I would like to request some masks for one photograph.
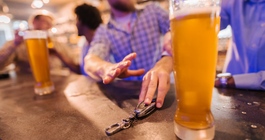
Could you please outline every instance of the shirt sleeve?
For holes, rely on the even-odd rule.
[[[150,7],[151,8],[152,8],[156,15],[158,22],[160,30],[162,34],[166,34],[169,31],[170,27],[169,13],[164,9],[161,7],[159,3],[153,3],[149,5]]]
[[[111,44],[107,34],[107,30],[105,26],[103,26],[103,25],[99,27],[96,32],[92,42],[91,41],[91,45],[88,51],[88,54],[86,55],[90,55],[92,54],[97,56],[106,61],[109,61],[110,55],[110,46]]]
[[[15,61],[15,57],[16,55],[15,54],[16,48],[13,43],[13,41],[8,41],[10,42],[5,43],[0,50],[0,70],[1,70],[6,66],[12,63],[13,63],[14,59]]]
[[[230,23],[230,18],[229,7],[231,7],[231,1],[229,0],[223,0],[221,3],[221,14],[220,12],[221,21],[220,30],[222,30],[226,28]]]
[[[236,88],[243,89],[261,90],[265,90],[265,71],[261,71],[257,73],[242,74],[236,75],[233,76],[233,77],[235,81]]]

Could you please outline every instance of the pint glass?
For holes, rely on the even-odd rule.
[[[211,105],[212,92],[214,85],[216,61],[217,57],[217,49],[218,39],[217,35],[220,27],[220,16],[219,18],[220,10],[220,0],[170,0],[170,22],[172,39],[173,63],[174,63],[173,70],[175,81],[177,104],[177,108],[174,120],[174,133],[180,138],[185,140],[212,139],[214,138],[215,129],[213,116],[210,109]]]
[[[25,31],[24,36],[25,43],[27,47],[28,54],[29,60],[34,77],[36,82],[34,88],[35,93],[39,95],[43,95],[52,93],[54,90],[54,86],[50,78],[49,61],[48,57],[49,57],[47,45],[47,33],[43,31],[36,30],[33,30],[29,31]]]

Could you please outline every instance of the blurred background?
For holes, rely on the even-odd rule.
[[[107,0],[0,0],[0,49],[5,42],[14,39],[14,31],[18,29],[21,30],[26,30],[29,28],[28,19],[32,13],[37,10],[49,11],[53,13],[55,17],[55,22],[54,26],[51,31],[53,38],[59,42],[64,43],[68,46],[74,49],[76,54],[80,53],[81,48],[85,42],[85,38],[77,36],[77,30],[75,24],[76,23],[75,19],[74,8],[78,5],[85,3],[90,4],[98,8],[102,15],[103,22],[106,24],[110,17],[110,9]],[[219,32],[219,40],[220,38],[218,49],[219,52],[217,64],[217,72],[221,72],[224,63],[226,51],[230,41],[232,35],[230,26],[224,30]],[[168,0],[138,0],[137,8],[143,8],[147,3],[151,1],[155,1],[159,2],[164,9],[168,11]]]

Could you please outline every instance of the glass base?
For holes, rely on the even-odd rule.
[[[183,140],[212,140],[214,139],[215,131],[215,126],[213,126],[210,128],[198,130],[194,129],[190,129],[180,125],[175,122],[174,123],[174,131],[177,136],[178,137]]]
[[[55,90],[54,85],[51,86],[43,88],[36,88],[35,86],[34,90],[37,95],[44,95],[51,94],[54,90],[54,88]]]

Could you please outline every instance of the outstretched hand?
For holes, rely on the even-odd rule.
[[[132,76],[139,76],[143,75],[145,71],[144,69],[134,70],[128,70],[128,68],[131,64],[131,61],[136,58],[137,53],[132,53],[128,55],[122,60],[122,61],[116,64],[113,64],[107,68],[105,74],[103,78],[103,83],[106,84],[111,83],[116,77],[121,78],[126,78]]]

